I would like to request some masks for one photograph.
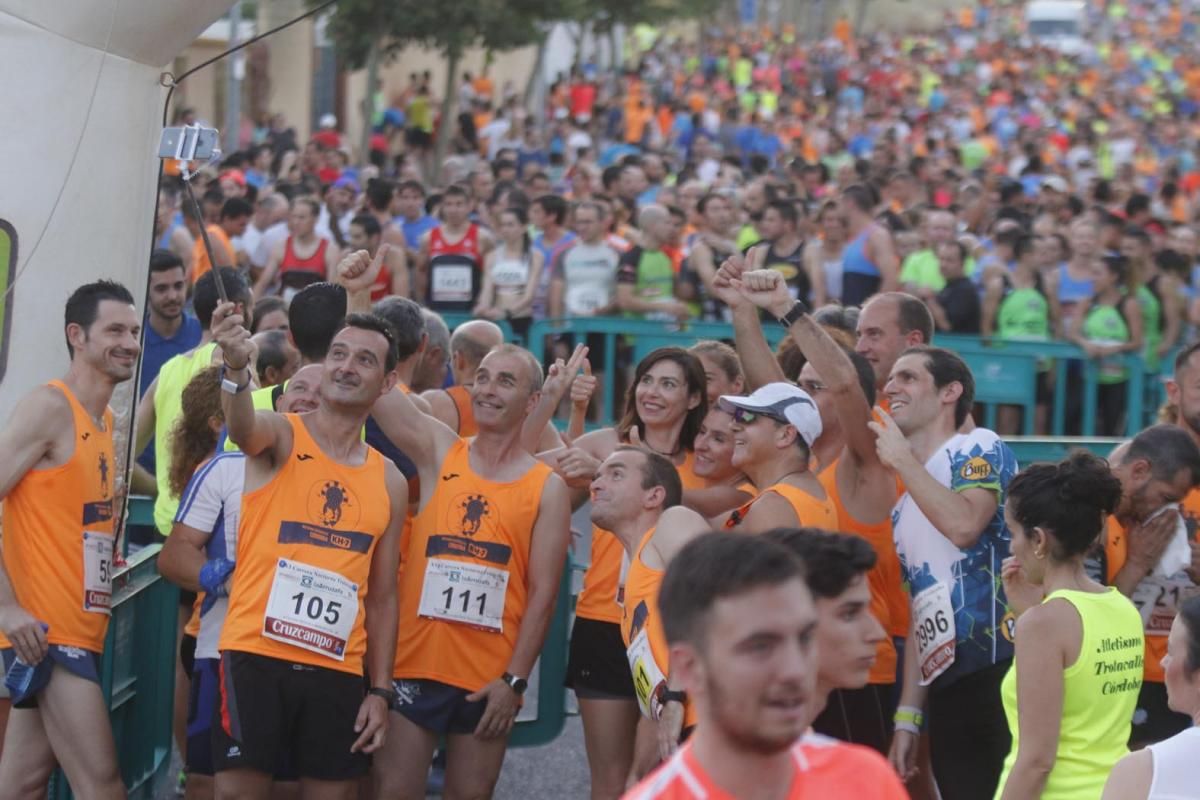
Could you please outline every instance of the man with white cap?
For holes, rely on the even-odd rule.
[[[719,521],[725,527],[758,534],[771,528],[808,526],[837,531],[836,507],[818,479],[809,469],[812,445],[821,435],[822,425],[818,409],[812,398],[800,388],[790,383],[777,382],[764,385],[747,397],[724,395],[719,398],[719,407],[733,415],[734,448],[731,462],[762,490],[751,502]]]

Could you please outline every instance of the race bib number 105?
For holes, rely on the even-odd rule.
[[[263,627],[264,637],[324,655],[338,661],[344,661],[347,644],[358,615],[358,586],[338,573],[287,559],[280,558],[278,563],[268,601]]]

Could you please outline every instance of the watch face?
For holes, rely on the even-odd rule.
[[[526,680],[521,678],[517,678],[512,681],[512,689],[519,694],[523,694],[526,690],[528,685]]]

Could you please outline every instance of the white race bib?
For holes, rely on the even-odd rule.
[[[468,302],[472,300],[472,267],[464,264],[442,264],[435,265],[432,271],[432,279],[431,297],[434,302]]]
[[[1180,573],[1170,578],[1154,575],[1148,576],[1139,582],[1130,598],[1141,614],[1147,636],[1168,636],[1180,604],[1191,597],[1200,593],[1200,588],[1184,573]]]
[[[338,573],[299,562],[281,558],[278,562],[269,597],[263,627],[264,637],[318,653],[343,662],[348,642],[358,616],[359,604],[358,586]]]
[[[522,262],[507,261],[497,265],[493,268],[492,275],[493,282],[497,287],[519,289],[524,287],[529,279],[529,270],[528,265]]]
[[[915,622],[915,635],[920,673],[920,685],[927,686],[950,667],[955,659],[956,634],[954,613],[948,585],[940,582],[927,588],[914,597],[912,611]]]
[[[592,314],[601,307],[608,305],[609,301],[609,294],[603,287],[586,285],[582,286],[568,287],[565,294],[565,303],[567,315]]]
[[[85,531],[82,535],[82,541],[84,572],[83,599],[83,610],[87,612],[111,615],[111,586],[114,545],[114,536],[102,533]]]
[[[658,719],[661,709],[656,699],[658,687],[666,684],[666,677],[659,668],[654,658],[649,641],[647,629],[643,627],[627,649],[627,656],[640,709],[643,715],[650,719]]]
[[[418,614],[423,617],[457,623],[498,633],[503,632],[503,618],[509,571],[467,562],[430,558],[427,563]]]

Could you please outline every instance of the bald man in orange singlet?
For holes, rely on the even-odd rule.
[[[116,478],[110,400],[115,386],[133,377],[139,351],[140,318],[127,288],[107,280],[77,288],[67,302],[65,332],[71,359],[66,377],[35,388],[17,405],[0,437],[0,498],[3,502],[2,562],[0,572],[0,642],[13,703],[0,764],[0,799],[44,796],[53,768],[60,765],[78,796],[106,800],[125,797],[105,701],[100,687],[99,664],[110,616]]]
[[[430,759],[440,737],[446,737],[448,757],[445,792],[446,797],[490,797],[503,762],[509,734],[552,617],[569,539],[570,502],[565,482],[523,448],[522,423],[539,401],[543,383],[542,366],[527,350],[504,344],[484,356],[473,377],[472,406],[479,433],[467,441],[432,416],[422,415],[407,395],[392,391],[378,400],[372,413],[384,434],[410,457],[418,467],[421,496],[400,579],[400,630],[393,673],[397,694],[385,749],[374,761],[375,797],[423,799]]]

